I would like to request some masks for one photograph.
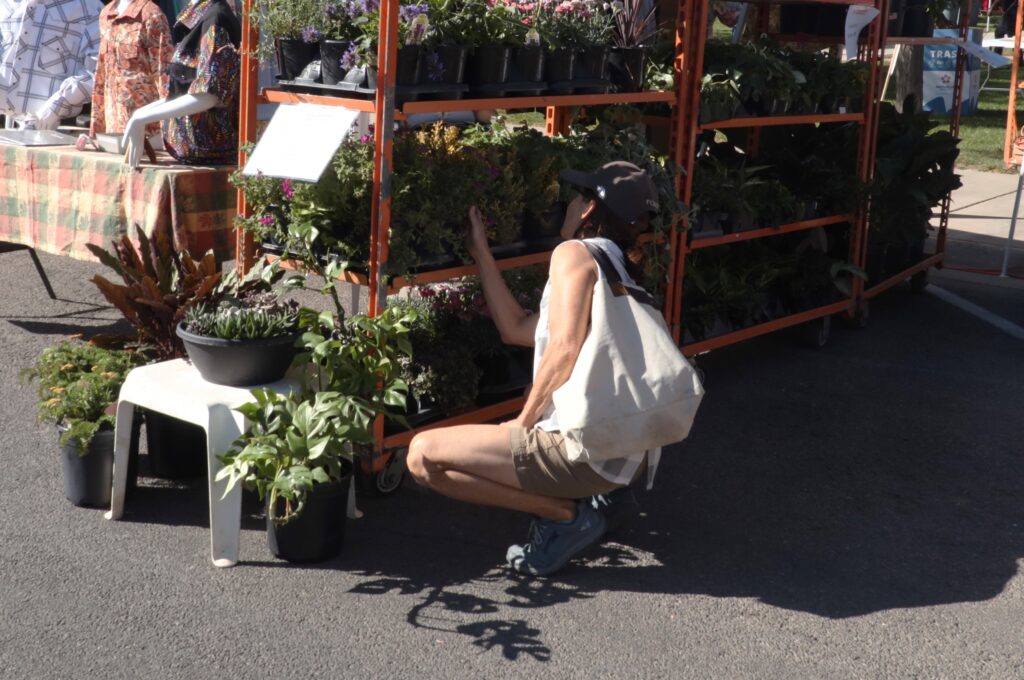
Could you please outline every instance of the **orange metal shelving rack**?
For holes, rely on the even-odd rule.
[[[850,113],[737,118],[703,124],[698,122],[700,75],[703,70],[703,48],[707,38],[707,3],[695,2],[694,20],[687,26],[693,30],[682,38],[691,46],[696,76],[688,85],[691,92],[688,102],[688,127],[680,133],[688,142],[684,159],[685,177],[682,198],[688,205],[692,198],[693,177],[696,170],[696,145],[698,133],[715,129],[746,128],[752,131],[752,146],[756,146],[759,129],[770,126],[856,122],[860,127],[856,172],[864,182],[870,178],[873,165],[874,129],[878,102],[877,91],[883,54],[881,21],[878,17],[866,27],[866,37],[862,39],[858,56],[870,65],[863,113]],[[833,215],[770,228],[765,228],[706,239],[693,239],[690,232],[677,249],[675,280],[681,283],[684,279],[687,253],[710,247],[725,247],[733,243],[844,223],[850,223],[850,261],[858,264],[867,222],[866,212],[862,210],[854,215]],[[691,356],[774,331],[830,317],[838,313],[855,317],[862,291],[859,279],[855,279],[852,295],[840,301],[729,332],[718,336],[683,345],[684,353]],[[870,5],[879,10],[880,18],[885,16],[886,0],[817,0],[815,4]],[[670,317],[676,323],[673,329],[677,342],[681,339],[682,302],[684,290],[673,297],[673,307]],[[759,16],[761,32],[768,32],[768,12],[761,12]],[[755,4],[764,5],[783,4],[784,0],[759,0]],[[839,39],[825,41],[837,43]],[[823,38],[813,38],[820,43]]]
[[[372,114],[376,131],[373,178],[374,200],[371,217],[370,261],[367,274],[346,273],[341,280],[368,287],[370,314],[379,314],[386,304],[387,295],[413,283],[405,277],[385,277],[391,218],[390,176],[394,122],[416,113],[482,109],[546,109],[546,131],[552,135],[568,130],[574,107],[619,104],[667,103],[677,112],[680,98],[686,93],[684,71],[688,59],[681,52],[680,34],[677,30],[676,88],[672,91],[652,91],[629,93],[536,96],[494,99],[465,99],[446,101],[416,101],[395,105],[395,66],[397,59],[398,0],[382,1],[378,45],[378,90],[372,100],[293,93],[270,89],[259,93],[257,86],[257,64],[250,54],[259,37],[248,19],[251,0],[243,2],[243,23],[240,119],[240,144],[255,142],[256,132],[256,105],[262,103],[305,103],[339,106]],[[405,447],[418,431],[444,426],[491,421],[519,412],[523,398],[515,398],[460,414],[419,428],[385,437],[382,422],[378,422],[376,432],[379,452]],[[259,254],[250,236],[240,229],[237,233],[237,265],[244,270],[252,266]],[[475,265],[418,273],[414,280],[418,284],[440,281],[476,273]],[[498,260],[499,268],[510,269],[549,261],[550,251]],[[243,193],[239,192],[239,213],[245,217],[249,210]],[[669,249],[675,253],[678,240],[674,228],[670,233]],[[669,273],[666,289],[670,297],[678,288]],[[389,456],[375,458],[374,471],[379,471]],[[688,14],[691,2],[680,2],[680,17]],[[238,163],[244,164],[247,156],[240,150]],[[287,267],[300,267],[301,263],[285,262]],[[679,129],[681,123],[673,121],[672,129]],[[673,156],[677,164],[682,165],[680,156]],[[665,312],[671,311],[670,303],[666,301]]]
[[[862,291],[861,311],[866,312],[866,301],[910,279],[917,289],[923,289],[928,269],[933,267],[941,268],[945,258],[946,237],[951,206],[951,196],[947,195],[940,204],[939,223],[936,235],[936,251],[914,265],[867,288]],[[958,137],[959,133],[964,74],[967,58],[967,51],[957,45],[957,58],[952,97],[953,105],[950,112],[949,130],[954,137]],[[923,38],[889,37],[883,33],[887,25],[883,24],[882,45],[912,45],[955,44],[955,40],[948,38]],[[960,41],[966,41],[968,37],[969,23],[969,12],[961,11],[960,23],[958,27]],[[868,231],[865,225],[863,243],[857,262],[862,267],[866,266],[868,254],[867,242],[868,238]],[[878,127],[877,118],[872,131],[871,165],[874,166]]]

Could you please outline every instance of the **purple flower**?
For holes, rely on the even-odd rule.
[[[419,4],[403,5],[399,7],[400,17],[400,21],[407,22],[412,22],[417,16],[428,14],[429,8],[427,3]]]
[[[320,32],[315,26],[306,26],[302,31],[301,37],[304,42],[309,43],[315,43],[319,41],[320,37]]]
[[[259,223],[263,226],[272,226],[275,222],[275,218],[271,215],[265,215],[259,219]]]
[[[445,72],[444,65],[441,59],[440,53],[434,50],[427,54],[427,76],[428,80],[436,82],[441,80],[444,76]]]
[[[353,42],[346,50],[339,59],[339,65],[342,70],[347,72],[357,66],[358,59],[357,48]]]
[[[488,174],[493,178],[498,178],[501,174],[500,169],[495,166],[489,166],[487,170]]]
[[[326,5],[325,10],[326,15],[331,18],[336,18],[342,16],[345,12],[345,8],[340,4],[336,2],[331,2]]]
[[[294,194],[294,190],[289,179],[283,179],[281,187],[284,194],[289,200],[293,198]]]

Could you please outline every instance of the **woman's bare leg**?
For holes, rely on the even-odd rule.
[[[549,520],[562,521],[572,520],[575,516],[575,501],[534,494],[522,490],[515,472],[508,428],[498,425],[467,425],[431,430],[418,434],[410,444],[407,460],[408,471],[419,483],[449,497],[476,504],[500,507],[530,513]]]

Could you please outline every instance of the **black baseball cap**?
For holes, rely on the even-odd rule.
[[[659,209],[658,194],[653,182],[647,174],[634,164],[624,161],[613,161],[590,173],[566,168],[560,172],[561,179],[575,186],[590,190],[613,214],[627,224],[633,224],[644,212],[655,212]]]

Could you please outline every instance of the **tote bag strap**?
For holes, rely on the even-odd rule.
[[[606,281],[616,297],[628,295],[640,303],[654,307],[654,300],[646,291],[641,288],[624,284],[621,276],[604,249],[594,244],[585,241],[582,242],[594,258],[602,272]]]

